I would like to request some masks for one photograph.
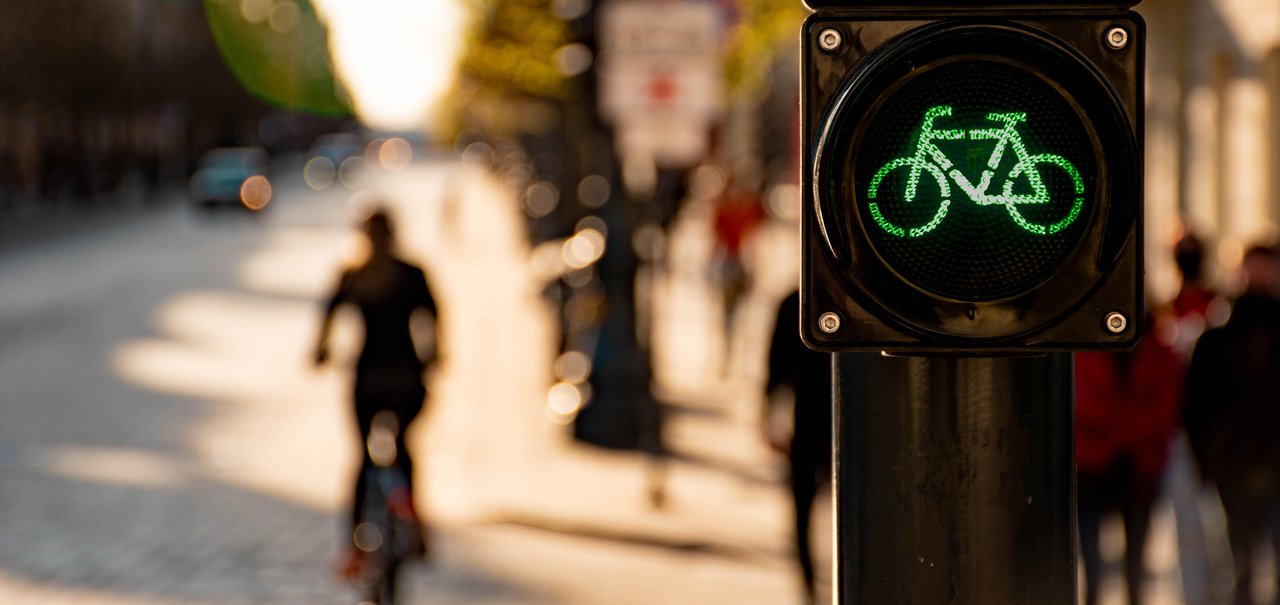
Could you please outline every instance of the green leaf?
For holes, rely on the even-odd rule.
[[[225,62],[244,88],[256,96],[284,108],[324,115],[350,115],[350,105],[337,84],[329,54],[327,29],[319,19],[309,0],[205,0],[204,4],[210,29]]]

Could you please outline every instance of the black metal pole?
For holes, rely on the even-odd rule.
[[[836,602],[840,605],[1076,605],[1076,585],[1072,356],[1067,352],[1043,356],[995,358],[889,357],[873,354],[834,354],[835,394]]]

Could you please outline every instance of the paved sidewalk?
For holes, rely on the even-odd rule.
[[[180,208],[160,209],[51,246],[18,246],[0,262],[0,324],[6,335],[0,356],[0,602],[135,604],[351,603],[352,595],[328,576],[328,563],[338,539],[357,451],[346,414],[347,372],[311,369],[307,362],[322,296],[354,248],[351,208],[342,192],[315,193],[281,182],[278,201],[259,222],[232,216],[201,222]],[[642,459],[579,447],[545,413],[553,332],[530,271],[517,205],[490,178],[438,161],[376,179],[401,219],[401,238],[409,255],[425,261],[446,316],[444,354],[427,415],[411,435],[425,508],[435,524],[435,559],[412,575],[413,603],[521,604],[526,603],[796,603],[799,589],[790,566],[780,464],[761,445],[749,373],[730,381],[684,379],[670,389],[677,406],[667,429],[678,458],[671,467],[667,506],[658,512],[648,507]],[[351,362],[354,322],[341,319],[336,350],[338,362]],[[691,309],[707,309],[689,280],[664,286]],[[715,351],[715,332],[704,330],[688,340],[696,350]]]

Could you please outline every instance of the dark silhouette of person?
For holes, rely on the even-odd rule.
[[[1200,511],[1200,504],[1203,488],[1181,419],[1170,450],[1170,459],[1163,482],[1163,490],[1172,506],[1177,530],[1179,568],[1185,605],[1209,605],[1211,601],[1211,582],[1213,563],[1210,558],[1205,524]],[[1172,252],[1180,279],[1178,291],[1166,310],[1172,329],[1161,332],[1170,336],[1167,340],[1182,361],[1183,379],[1195,343],[1205,330],[1225,323],[1230,305],[1208,281],[1205,274],[1205,243],[1188,229],[1175,241]]]
[[[1175,243],[1173,253],[1175,263],[1181,278],[1179,290],[1172,302],[1174,315],[1180,317],[1193,313],[1206,314],[1214,301],[1218,299],[1217,293],[1203,283],[1204,275],[1204,245],[1194,234],[1188,233],[1179,238]]]
[[[1152,315],[1146,315],[1143,341],[1131,352],[1081,352],[1076,355],[1076,447],[1079,541],[1085,568],[1085,605],[1098,604],[1102,565],[1099,543],[1101,520],[1107,514],[1117,510],[1123,518],[1125,538],[1124,568],[1129,605],[1140,605],[1144,575],[1144,552],[1153,508],[1170,451],[1170,444],[1179,426],[1182,398],[1182,362],[1172,348],[1160,339]]]
[[[354,386],[354,411],[364,457],[355,482],[351,515],[351,530],[359,525],[363,513],[367,476],[375,463],[367,443],[376,415],[386,410],[394,414],[395,462],[409,482],[409,494],[413,492],[413,464],[404,442],[405,430],[422,410],[426,394],[423,373],[435,354],[434,343],[416,343],[411,326],[416,314],[425,314],[434,321],[437,315],[437,307],[422,269],[397,257],[394,252],[394,228],[386,210],[376,210],[365,221],[363,226],[368,245],[368,257],[360,265],[344,271],[326,306],[315,352],[316,363],[323,363],[329,358],[328,339],[332,322],[338,308],[347,304],[355,306],[363,317],[364,343],[356,366]],[[360,551],[353,544],[350,552],[339,564],[344,575],[350,576],[358,570]],[[421,554],[426,556],[427,538],[424,525],[420,538]]]
[[[773,407],[782,398],[777,391],[788,388],[794,395],[792,433],[789,440],[778,435],[778,430],[768,430],[771,447],[786,454],[789,462],[789,480],[792,497],[796,556],[805,584],[804,588],[809,602],[815,602],[816,589],[812,547],[810,541],[810,523],[813,506],[821,487],[830,482],[832,451],[832,382],[831,355],[811,350],[804,345],[799,334],[800,310],[798,292],[792,292],[780,305],[771,342],[766,389],[768,404]]]
[[[1280,554],[1280,440],[1275,433],[1280,425],[1280,301],[1276,294],[1280,281],[1280,262],[1273,248],[1257,245],[1246,252],[1242,265],[1246,288],[1233,304],[1230,318],[1223,327],[1207,330],[1194,347],[1188,372],[1184,408],[1184,424],[1203,478],[1216,485],[1225,515],[1235,571],[1234,604],[1245,605],[1253,603],[1251,592],[1256,544],[1269,533],[1274,546]]]
[[[1170,304],[1170,310],[1176,322],[1175,341],[1171,343],[1175,350],[1186,359],[1199,336],[1208,328],[1221,323],[1227,311],[1227,304],[1216,291],[1204,282],[1204,244],[1194,234],[1186,233],[1175,242],[1173,254],[1180,278],[1179,289]]]

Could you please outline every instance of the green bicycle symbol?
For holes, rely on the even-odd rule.
[[[1003,205],[1016,225],[1028,232],[1039,235],[1050,235],[1061,231],[1073,223],[1082,211],[1084,200],[1084,183],[1076,168],[1062,156],[1048,153],[1032,155],[1027,150],[1016,127],[1027,120],[1027,113],[988,113],[985,119],[998,123],[998,127],[970,129],[934,129],[935,119],[952,116],[953,106],[943,105],[926,110],[914,155],[891,160],[878,170],[872,179],[868,191],[869,199],[876,199],[882,182],[889,173],[903,167],[909,168],[904,201],[910,203],[916,200],[921,174],[927,172],[936,182],[941,194],[941,202],[934,216],[924,225],[908,228],[896,225],[885,218],[877,202],[869,202],[869,210],[875,222],[889,234],[899,237],[919,237],[936,229],[946,216],[951,203],[950,178],[969,199],[979,206]],[[1019,211],[1019,206],[1049,204],[1050,196],[1040,172],[1039,164],[1056,166],[1068,174],[1074,186],[1074,200],[1069,212],[1063,219],[1047,224],[1030,221]],[[936,141],[960,140],[966,138],[973,140],[992,140],[996,142],[980,179],[976,184],[972,183],[937,146]],[[988,194],[996,171],[1007,148],[1012,148],[1016,162],[1005,176],[1000,193]],[[1030,187],[1031,193],[1014,193],[1014,180],[1024,176]]]

